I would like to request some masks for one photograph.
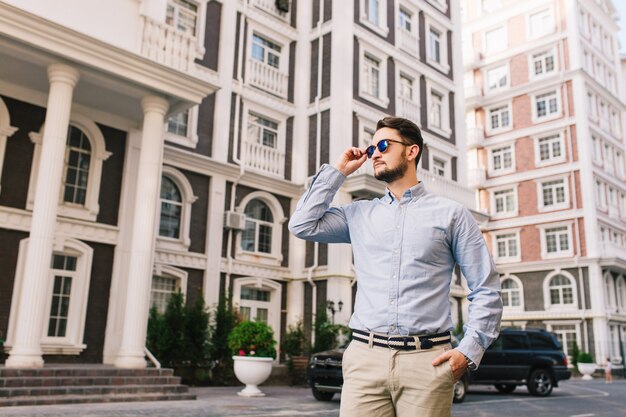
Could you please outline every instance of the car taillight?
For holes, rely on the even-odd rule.
[[[563,363],[566,368],[568,365],[568,359],[566,355],[564,355]]]

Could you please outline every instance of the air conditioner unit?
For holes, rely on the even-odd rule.
[[[232,229],[241,230],[245,229],[246,218],[245,214],[232,211],[226,211],[224,215],[224,227],[228,229]]]

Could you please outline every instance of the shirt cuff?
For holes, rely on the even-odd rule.
[[[461,340],[457,349],[460,352],[464,355],[476,365],[475,370],[479,367],[481,361],[484,354],[485,350],[482,346],[475,342],[472,338],[468,336]]]

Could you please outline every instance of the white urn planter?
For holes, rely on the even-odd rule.
[[[579,372],[583,375],[582,379],[585,380],[591,380],[593,379],[591,375],[595,372],[596,368],[596,364],[594,363],[578,363],[577,365]]]
[[[273,358],[269,357],[235,356],[233,356],[234,366],[234,371],[235,375],[239,381],[247,386],[237,394],[241,396],[254,397],[262,396],[266,395],[257,387],[267,380],[271,373],[273,362]]]

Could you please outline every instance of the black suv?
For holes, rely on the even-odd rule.
[[[529,330],[503,329],[499,337],[489,348],[486,352],[477,371],[469,373],[470,384],[485,384],[494,385],[500,392],[509,393],[515,390],[518,385],[526,385],[530,393],[537,396],[547,396],[551,394],[553,387],[557,387],[559,381],[570,379],[571,373],[567,367],[567,358],[555,336],[544,330]]]

